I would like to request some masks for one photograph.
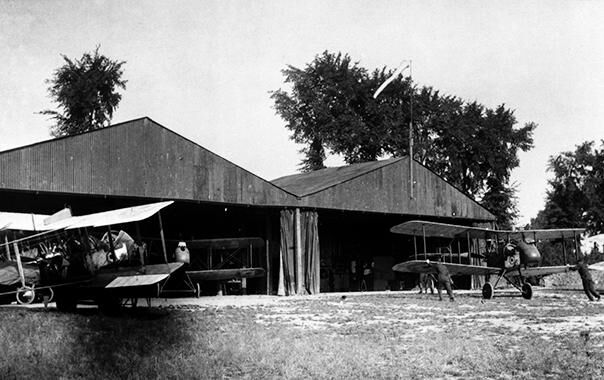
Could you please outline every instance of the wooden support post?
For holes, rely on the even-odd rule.
[[[301,244],[301,224],[300,209],[296,207],[294,215],[294,221],[295,235],[294,239],[296,270],[296,294],[301,295],[303,292],[304,273],[303,270],[302,249]]]
[[[267,295],[271,295],[271,278],[270,257],[270,240],[267,239],[265,244],[266,258],[266,281]]]
[[[467,236],[468,254],[468,264],[471,264],[471,241],[469,232],[466,232]]]
[[[162,245],[163,254],[165,262],[166,263],[168,263],[167,252],[166,246],[164,233],[162,220],[161,213],[162,212],[158,211],[158,215],[160,230],[160,234]]]
[[[458,263],[461,264],[461,248],[459,239],[457,239],[458,253]]]

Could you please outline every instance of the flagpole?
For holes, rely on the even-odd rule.
[[[410,199],[414,199],[414,186],[413,163],[413,132],[412,128],[413,118],[413,98],[412,64],[412,60],[409,60],[409,64],[410,82],[409,86],[410,88],[410,102],[409,106],[410,108],[409,131],[408,130],[409,136],[409,179],[410,195]]]
[[[373,94],[373,98],[377,99],[378,95],[394,80],[401,74],[404,69],[409,68],[410,76],[410,81],[409,85],[410,89],[409,116],[408,138],[409,172],[409,193],[410,199],[414,199],[414,186],[413,163],[413,131],[412,127],[413,119],[413,109],[412,64],[412,60],[408,60],[408,65],[403,66],[407,60],[404,60],[390,77],[383,83],[378,88]],[[401,103],[401,114],[403,107]]]

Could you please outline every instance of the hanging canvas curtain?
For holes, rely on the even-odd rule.
[[[283,210],[280,214],[280,268],[278,292],[279,295],[295,295],[295,263],[294,236],[294,210]]]
[[[319,239],[318,228],[318,214],[314,211],[306,211],[301,214],[302,236],[303,250],[305,269],[305,286],[308,293],[313,294],[320,294],[320,261]]]
[[[320,260],[319,240],[318,231],[318,214],[314,211],[304,211],[300,212],[300,242],[296,242],[296,227],[295,212],[292,210],[282,210],[280,216],[280,267],[278,295],[293,295],[297,294],[298,285],[297,281],[301,281],[300,294],[318,294],[320,291],[320,280],[319,276]],[[300,246],[301,256],[301,270],[299,271],[300,277],[296,277],[296,246]]]

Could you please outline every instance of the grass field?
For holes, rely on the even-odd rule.
[[[444,378],[506,379],[513,378],[604,378],[604,303],[589,303],[581,293],[556,294],[540,291],[531,302],[518,297],[501,297],[484,302],[475,294],[459,294],[455,303],[438,301],[433,297],[406,292],[350,294],[343,300],[340,295],[287,298],[271,297],[237,306],[193,300],[196,304],[126,311],[118,317],[101,316],[96,309],[83,309],[75,314],[63,314],[51,309],[0,308],[0,378],[44,379],[49,378],[129,378],[140,379],[167,378],[301,378],[324,379],[367,378],[403,379]]]

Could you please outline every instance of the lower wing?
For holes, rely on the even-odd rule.
[[[450,275],[476,275],[499,274],[501,269],[493,267],[489,267],[473,265],[448,263],[442,263],[448,270]],[[392,269],[396,271],[408,273],[436,273],[435,269],[429,263],[435,263],[428,260],[412,260],[394,265]]]
[[[516,269],[511,270],[506,273],[509,276],[518,276],[522,275],[524,277],[545,276],[560,273],[565,273],[571,271],[571,266],[568,265],[564,266],[556,266],[536,267],[532,267],[521,269],[520,270]]]

